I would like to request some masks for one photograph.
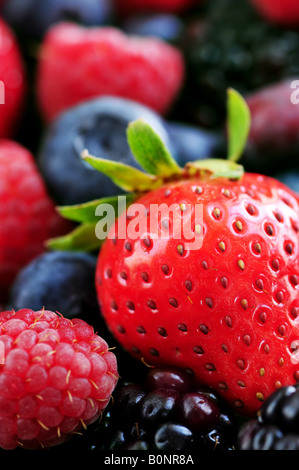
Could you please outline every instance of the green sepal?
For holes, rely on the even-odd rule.
[[[251,116],[249,108],[244,98],[234,89],[228,89],[227,96],[227,103],[228,117],[227,121],[228,143],[228,160],[238,162],[245,148],[250,130],[251,124]]]
[[[95,223],[84,223],[77,227],[67,235],[48,240],[46,243],[47,248],[51,250],[66,251],[97,251],[101,246],[104,240],[97,238],[95,231]]]
[[[127,139],[131,150],[135,158],[144,170],[150,174],[165,178],[175,175],[180,175],[182,170],[170,153],[166,146],[160,137],[147,122],[142,119],[138,119],[130,123],[127,128]]]
[[[229,160],[219,159],[205,159],[187,163],[185,169],[189,176],[194,176],[199,174],[197,173],[208,173],[210,178],[213,179],[222,177],[236,180],[241,179],[244,173],[244,169],[242,165],[240,165],[233,161]]]
[[[89,154],[88,149],[82,152],[82,158],[98,171],[99,171],[109,177],[117,186],[126,191],[131,192],[145,191],[153,189],[157,186],[157,178],[151,175],[145,173],[136,168],[130,166],[122,163],[93,156]]]
[[[120,215],[119,210],[119,196],[111,196],[88,202],[75,205],[57,207],[58,212],[65,218],[69,219],[76,222],[84,222],[95,223],[99,221],[99,217],[96,213],[97,208],[106,204],[108,204],[113,207],[114,210],[117,217]],[[136,194],[132,193],[125,194],[127,206],[132,203],[135,198],[136,198]]]

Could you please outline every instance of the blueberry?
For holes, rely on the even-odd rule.
[[[225,156],[224,140],[222,134],[216,131],[208,130],[184,123],[178,122],[167,122],[167,129],[173,145],[175,147],[179,157],[180,164],[182,165],[188,162],[212,157],[221,157]]]
[[[15,309],[30,308],[34,310],[41,310],[43,307],[49,310],[57,311],[68,318],[78,318],[95,323],[100,316],[94,283],[95,270],[97,258],[94,255],[86,253],[60,252],[45,252],[23,268],[19,273],[11,289],[9,303],[9,307]]]
[[[182,19],[175,15],[169,14],[146,14],[132,15],[122,23],[122,28],[126,33],[141,36],[154,36],[167,41],[176,43],[183,30],[183,23]]]
[[[42,143],[38,157],[40,170],[54,198],[61,204],[73,204],[85,202],[102,197],[120,194],[120,189],[106,176],[99,173],[81,159],[81,152],[86,149],[94,156],[116,160],[141,169],[133,156],[127,142],[126,130],[129,123],[139,118],[144,118],[160,136],[169,149],[173,153],[169,138],[162,119],[150,109],[134,101],[117,97],[107,96],[86,101],[69,109],[57,118],[47,131]]]
[[[179,406],[180,415],[182,422],[195,432],[207,432],[211,430],[219,423],[220,411],[215,401],[205,394],[200,392],[188,392],[182,398]]]
[[[46,32],[50,26],[60,21],[69,20],[88,26],[108,24],[112,16],[111,2],[107,0],[37,0],[8,0],[4,5],[1,12],[6,21],[14,27],[19,29],[25,33],[37,37],[42,37]]]

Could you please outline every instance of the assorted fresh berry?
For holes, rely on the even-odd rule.
[[[241,427],[238,435],[237,444],[237,448],[241,450],[299,450],[299,434],[298,430],[299,408],[299,392],[298,385],[293,386],[289,385],[278,390],[270,396],[260,409],[256,418],[249,421]]]
[[[96,420],[107,405],[118,380],[116,356],[110,351],[106,342],[94,332],[92,326],[79,319],[69,319],[47,310],[33,311],[28,308],[17,311],[7,311],[0,314],[0,340],[3,347],[0,370],[0,447],[10,451],[18,446],[30,449],[51,447],[65,441],[74,433]]]
[[[237,418],[233,411],[213,391],[201,386],[196,385],[188,374],[180,370],[165,367],[149,369],[142,381],[132,382],[120,381],[113,395],[113,399],[109,404],[100,424],[94,429],[92,434],[85,437],[84,445],[92,451],[103,450],[121,451],[126,450],[142,450],[166,452],[195,452],[206,450],[233,450],[235,446],[238,430]]]
[[[0,138],[12,138],[17,129],[17,124],[19,124],[25,100],[26,82],[26,75],[24,62],[21,53],[19,45],[13,31],[0,16]]]
[[[49,195],[44,182],[41,176],[31,153],[17,142],[1,139],[0,144],[0,211],[1,215],[0,238],[0,301],[6,302],[9,288],[21,268],[45,251],[45,243],[47,239],[67,233],[72,226],[57,213],[54,202]]]
[[[112,95],[132,99],[149,107],[162,114],[166,113],[174,102],[182,86],[184,77],[184,61],[181,53],[178,49],[164,41],[154,37],[148,37],[128,36],[119,29],[111,27],[100,27],[88,28],[68,22],[55,25],[48,30],[40,50],[37,84],[38,101],[42,115],[47,122],[51,121],[61,112],[86,99],[106,95]],[[76,64],[76,74],[73,73],[74,60]]]

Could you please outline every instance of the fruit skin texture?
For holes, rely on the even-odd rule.
[[[107,238],[100,252],[97,266],[96,283],[101,310],[108,326],[119,342],[135,357],[154,365],[170,365],[192,371],[196,378],[219,391],[232,406],[244,415],[252,415],[271,392],[280,386],[295,382],[299,377],[299,365],[291,362],[292,347],[296,347],[299,331],[296,321],[299,305],[297,285],[299,276],[298,252],[299,209],[298,196],[276,180],[256,174],[245,173],[242,179],[236,182],[221,178],[210,180],[199,179],[170,183],[142,197],[138,202],[149,209],[150,204],[203,204],[203,244],[199,250],[182,250],[177,248],[186,241],[172,238],[150,239],[150,230],[136,239],[117,239],[117,227],[115,240]]]
[[[272,22],[283,25],[287,25],[287,26],[299,24],[299,6],[297,0],[251,0],[253,4],[263,16],[263,17]]]
[[[0,16],[0,54],[1,58],[0,65],[0,79],[1,83],[0,92],[0,138],[11,138],[16,128],[16,126],[22,112],[26,87],[25,69],[22,57],[20,52],[19,47],[13,32]]]
[[[92,327],[82,320],[78,319],[69,320],[53,312],[45,310],[37,311],[24,309],[17,311],[8,311],[0,313],[0,339],[4,345],[4,364],[0,366],[0,447],[10,451],[19,445],[25,448],[51,447],[62,442],[73,433],[97,419],[107,404],[117,381],[117,368],[116,357],[108,349],[108,345],[102,338],[95,334]]]
[[[41,48],[37,79],[38,100],[41,112],[46,121],[51,121],[62,111],[86,99],[106,95],[113,95],[131,99],[146,105],[157,112],[163,114],[167,112],[175,99],[182,85],[184,74],[184,61],[182,55],[178,49],[157,38],[147,38],[129,37],[120,30],[112,27],[84,27],[68,22],[52,26],[45,37]],[[74,63],[76,63],[76,73],[74,73]]]
[[[13,141],[2,139],[0,143],[0,178],[1,182],[0,195],[0,212],[1,216],[0,237],[0,301],[6,302],[9,289],[19,270],[41,253],[45,251],[45,241],[50,238],[67,233],[72,225],[58,214],[53,201],[48,194],[43,181],[35,164],[32,154],[21,145]]]
[[[274,166],[280,169],[284,158],[287,154],[291,163],[291,161],[297,162],[297,158],[299,146],[298,130],[299,116],[299,108],[296,103],[298,98],[298,91],[291,86],[295,80],[291,79],[286,79],[263,87],[249,94],[246,99],[251,115],[251,130],[248,142],[248,147],[252,161],[251,165],[258,165],[257,162],[263,160],[263,165],[265,169]],[[272,122],[270,131],[268,122]]]

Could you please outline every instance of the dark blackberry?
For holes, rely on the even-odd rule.
[[[229,450],[234,449],[238,430],[236,415],[211,391],[195,384],[188,374],[173,368],[153,368],[145,375],[141,384],[120,382],[107,409],[108,413],[89,438],[89,448],[93,450],[135,450],[196,452],[199,447],[204,450]]]
[[[275,392],[264,402],[259,411],[256,418],[249,421],[242,426],[239,432],[237,442],[237,448],[241,450],[299,450],[299,385],[284,386]]]
[[[228,86],[235,88],[244,95],[267,85],[299,74],[299,31],[279,27],[263,20],[253,7],[249,0],[214,0],[206,3],[204,12],[190,18],[185,24],[185,31],[180,45],[184,53],[187,66],[185,86],[176,107],[182,119],[200,124],[209,127],[216,127],[223,124],[226,114],[226,94]]]

